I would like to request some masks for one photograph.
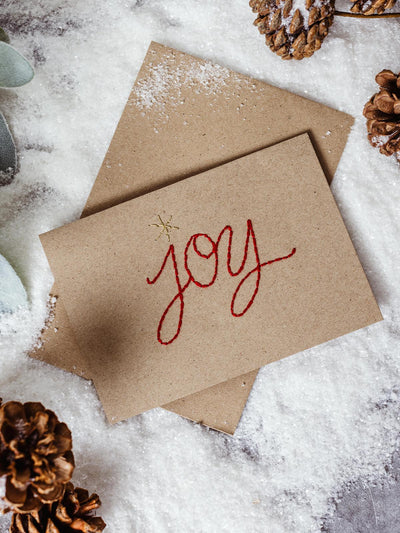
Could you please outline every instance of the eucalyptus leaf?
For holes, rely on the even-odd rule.
[[[7,43],[0,41],[0,87],[8,87],[8,88],[21,86],[31,81],[34,75],[33,69],[29,62],[20,53]]]
[[[15,173],[17,161],[16,151],[13,139],[5,119],[3,115],[0,112],[0,185],[5,185],[11,182]]]
[[[4,29],[0,27],[0,41],[2,41],[7,43],[11,42],[10,41],[8,34],[4,31]]]
[[[14,312],[20,308],[28,305],[27,295],[24,287],[20,279],[13,268],[7,260],[0,254],[0,314],[5,313],[10,313]]]

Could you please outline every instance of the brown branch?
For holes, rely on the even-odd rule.
[[[400,12],[392,13],[376,14],[370,15],[366,15],[359,13],[345,12],[339,11],[335,11],[335,15],[338,16],[346,17],[359,18],[369,19],[380,18],[399,18],[400,16]]]

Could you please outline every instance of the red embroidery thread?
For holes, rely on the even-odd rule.
[[[256,267],[251,270],[239,283],[233,295],[231,302],[231,314],[235,317],[243,316],[251,307],[258,292],[261,278],[261,269],[276,262],[288,259],[296,253],[296,247],[287,255],[261,263],[260,261],[256,238],[251,220],[247,220],[247,232],[242,262],[236,271],[233,270],[231,264],[231,252],[233,236],[233,228],[229,225],[225,226],[215,242],[209,235],[202,233],[195,234],[191,236],[186,245],[184,253],[184,266],[189,278],[183,287],[180,280],[174,245],[170,245],[162,263],[160,270],[151,281],[147,276],[146,280],[149,285],[155,284],[165,269],[168,259],[171,256],[178,292],[170,302],[164,311],[160,320],[157,331],[157,338],[160,343],[164,345],[170,344],[179,336],[182,326],[184,310],[184,294],[186,290],[192,282],[197,286],[201,288],[206,288],[212,286],[217,279],[219,261],[218,254],[218,247],[225,232],[229,232],[227,255],[227,269],[230,276],[235,277],[241,274],[247,262],[249,246],[251,242],[254,251],[256,262]],[[214,271],[211,280],[207,283],[203,283],[195,279],[189,266],[189,250],[191,246],[196,254],[200,257],[207,260],[214,256]],[[164,322],[170,310],[178,300],[180,305],[178,324],[175,335],[168,341],[162,340],[161,335]],[[256,277],[255,288],[249,301],[242,311],[235,311],[235,305],[236,299],[244,283],[256,272]],[[211,251],[208,253],[204,253],[198,248],[197,241],[200,238],[204,238],[211,246]]]

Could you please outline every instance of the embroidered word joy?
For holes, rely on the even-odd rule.
[[[225,226],[215,242],[208,234],[198,233],[191,236],[186,245],[184,253],[184,267],[188,277],[187,281],[183,284],[179,274],[174,245],[170,245],[158,273],[153,279],[147,278],[147,283],[151,285],[156,283],[166,268],[169,259],[171,261],[176,281],[177,292],[165,309],[159,322],[157,333],[157,340],[164,345],[170,344],[176,340],[180,333],[182,326],[185,302],[184,298],[186,290],[193,284],[200,288],[207,288],[213,285],[217,278],[219,263],[219,245],[224,234],[228,233],[227,262],[227,271],[231,277],[236,277],[243,273],[248,259],[250,247],[254,253],[256,266],[246,273],[235,289],[231,302],[231,312],[233,316],[238,317],[243,316],[251,307],[258,292],[261,278],[261,272],[263,268],[277,262],[288,259],[296,253],[296,247],[287,255],[264,262],[260,260],[256,237],[251,220],[247,220],[247,232],[244,249],[243,258],[239,267],[236,271],[231,268],[231,252],[233,236],[233,228],[229,225]],[[213,261],[212,276],[210,280],[206,282],[196,279],[189,265],[189,253],[195,254],[200,258]],[[164,322],[175,304],[179,305],[179,314],[177,326],[174,334],[169,340],[164,340],[162,334]],[[253,278],[254,288],[247,303],[240,310],[236,310],[236,301],[244,283]],[[206,253],[199,249],[201,240],[210,247],[210,251]]]

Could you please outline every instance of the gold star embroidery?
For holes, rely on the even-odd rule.
[[[163,221],[160,215],[158,215],[159,223],[148,224],[150,225],[148,226],[153,226],[158,228],[162,228],[158,236],[155,240],[157,240],[163,235],[167,236],[168,242],[170,242],[170,234],[171,230],[176,229],[180,229],[180,228],[176,226],[172,226],[170,223],[172,219],[172,214],[169,218],[167,222]]]

